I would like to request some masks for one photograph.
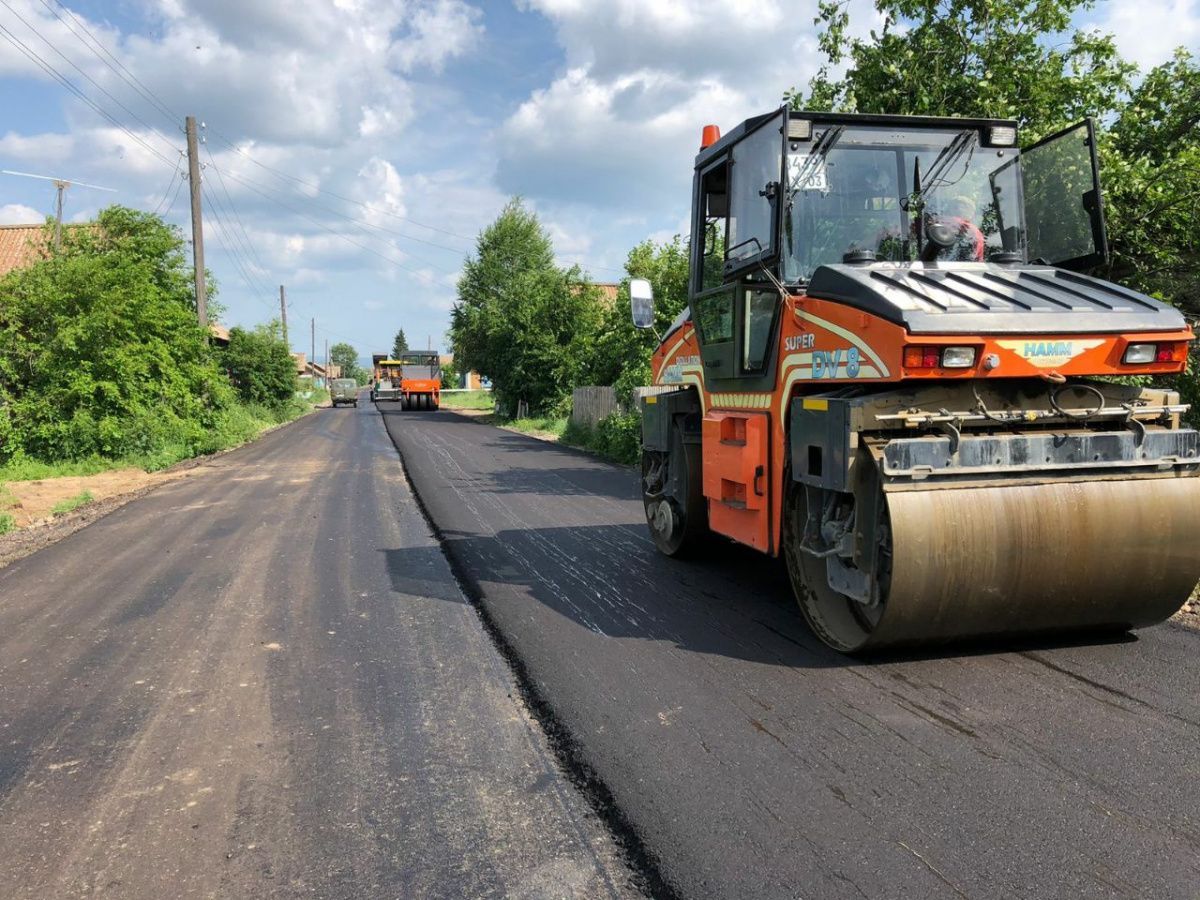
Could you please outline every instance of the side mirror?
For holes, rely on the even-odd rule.
[[[639,329],[645,329],[652,328],[654,323],[654,310],[653,293],[649,281],[642,279],[631,279],[630,284],[630,294],[632,321],[635,327]]]
[[[706,223],[705,230],[704,256],[710,256],[715,253],[717,244],[717,230],[715,221],[710,220]]]

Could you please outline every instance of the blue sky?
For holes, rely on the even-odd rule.
[[[177,174],[185,113],[205,121],[206,252],[219,284],[225,324],[251,325],[277,316],[277,287],[287,284],[293,346],[307,351],[308,319],[317,319],[318,346],[347,339],[364,355],[389,348],[396,328],[404,327],[411,345],[441,347],[462,261],[478,233],[513,194],[523,195],[549,228],[562,263],[579,263],[598,280],[618,280],[628,247],[648,237],[665,239],[683,228],[690,191],[690,165],[703,123],[725,127],[776,105],[784,88],[805,83],[815,67],[814,3],[777,0],[528,0],[478,3],[449,0],[62,0],[2,0],[0,25],[77,86],[120,124],[113,125],[0,38],[0,167],[115,187],[113,195],[74,187],[68,192],[67,218],[86,219],[108,202],[166,211],[167,220],[187,226],[187,194]],[[1108,0],[1080,20],[1115,32],[1123,53],[1145,67],[1163,61],[1175,46],[1200,47],[1200,0]],[[0,175],[0,224],[39,221],[53,206],[53,187],[49,183]],[[861,31],[873,24],[868,0],[851,0],[852,24]],[[151,94],[146,98],[130,83],[131,75]]]

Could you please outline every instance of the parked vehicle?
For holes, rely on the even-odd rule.
[[[333,379],[330,383],[330,389],[331,405],[335,407],[343,404],[357,406],[359,388],[357,382],[353,379]]]

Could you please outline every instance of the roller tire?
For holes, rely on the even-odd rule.
[[[697,553],[708,540],[707,505],[703,495],[700,469],[702,458],[700,446],[684,444],[681,429],[673,426],[669,465],[682,465],[687,488],[684,509],[675,504],[673,511],[681,520],[668,537],[654,527],[654,513],[659,502],[643,496],[643,500],[649,531],[657,549],[666,556],[677,558],[686,558]],[[649,452],[643,451],[642,460],[643,478],[650,460]]]

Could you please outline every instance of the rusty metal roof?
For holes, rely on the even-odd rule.
[[[44,223],[34,225],[0,225],[0,278],[15,269],[29,266],[46,255],[47,239]]]

